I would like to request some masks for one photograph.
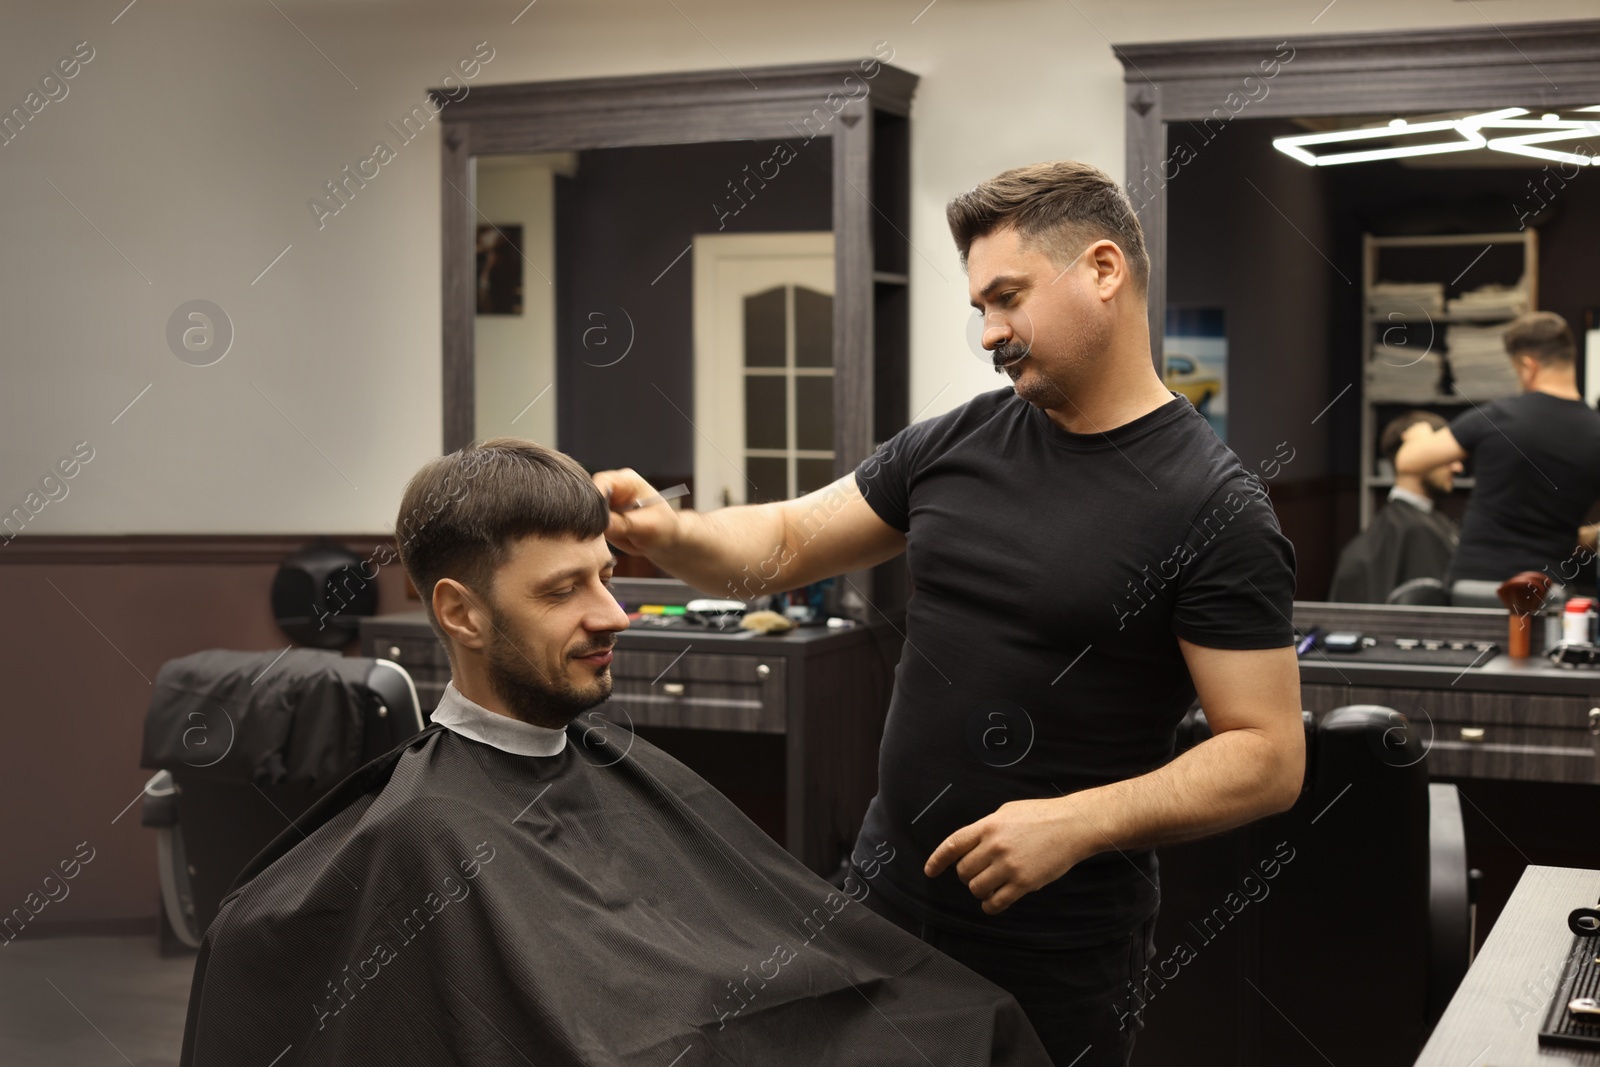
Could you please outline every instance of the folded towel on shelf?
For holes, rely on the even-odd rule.
[[[1520,282],[1514,285],[1487,284],[1476,289],[1464,292],[1446,301],[1445,309],[1451,316],[1479,319],[1508,319],[1528,311],[1530,303],[1527,290]]]
[[[1365,379],[1367,398],[1373,400],[1407,400],[1424,401],[1439,394],[1439,382],[1442,363],[1439,353],[1410,346],[1388,346],[1380,345],[1375,347],[1373,357],[1367,364]]]
[[[1445,334],[1445,344],[1452,368],[1458,371],[1467,366],[1491,367],[1512,374],[1503,339],[1504,327],[1500,325],[1484,326],[1463,325],[1458,323],[1449,326]]]
[[[1445,339],[1448,360],[1455,392],[1475,401],[1515,395],[1520,387],[1503,343],[1504,325],[1479,326],[1457,324],[1449,325]]]
[[[1479,378],[1458,376],[1453,379],[1454,392],[1458,395],[1476,402],[1517,395],[1520,391],[1520,387],[1514,376],[1508,379],[1500,378]]]
[[[1396,313],[1409,316],[1441,314],[1444,309],[1444,284],[1435,282],[1410,283],[1406,282],[1376,282],[1368,290],[1367,299],[1369,311],[1375,314]]]

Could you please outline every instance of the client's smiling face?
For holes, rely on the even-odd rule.
[[[514,543],[506,562],[495,571],[489,607],[493,624],[484,652],[484,669],[491,688],[514,717],[542,726],[562,728],[580,713],[605,701],[611,693],[610,657],[616,633],[627,628],[630,622],[608,588],[615,562],[603,537],[588,540],[528,536]]]

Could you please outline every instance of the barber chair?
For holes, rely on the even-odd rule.
[[[328,651],[293,649],[284,654],[211,651],[170,661],[162,666],[146,721],[142,766],[159,770],[144,788],[141,822],[157,830],[157,854],[162,903],[162,950],[196,948],[238,873],[296,817],[353,771],[419,732],[424,725],[415,685],[405,669],[389,660],[347,657]]]
[[[1453,583],[1449,590],[1449,605],[1459,607],[1500,608],[1504,607],[1498,595],[1498,589],[1501,583],[1497,581],[1462,579]]]
[[[1484,580],[1461,579],[1449,586],[1449,605],[1458,607],[1501,608],[1506,607],[1498,592],[1503,582]],[[1559,612],[1568,598],[1570,587],[1558,582],[1551,582],[1542,599],[1541,605],[1544,610]]]
[[[1441,579],[1431,577],[1419,577],[1404,582],[1390,591],[1384,603],[1392,605],[1432,606],[1446,606],[1450,603],[1448,593]]]
[[[1135,1067],[1211,1065],[1240,1067],[1326,1067],[1327,1062],[1378,1067],[1411,1065],[1471,961],[1471,906],[1461,811],[1456,786],[1428,783],[1425,745],[1403,716],[1386,708],[1364,705],[1339,708],[1316,721],[1306,712],[1307,765],[1301,796],[1291,810],[1217,836],[1159,850],[1161,902],[1149,975],[1128,1006],[1141,1009],[1145,1027],[1134,1046]],[[1178,753],[1211,736],[1202,712],[1194,711],[1180,724]]]

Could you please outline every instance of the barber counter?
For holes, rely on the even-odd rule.
[[[1532,655],[1519,661],[1506,656],[1508,613],[1497,609],[1305,603],[1295,604],[1296,631],[1353,632],[1375,639],[1372,646],[1352,654],[1312,649],[1300,658],[1303,707],[1320,718],[1336,708],[1368,703],[1404,714],[1424,753],[1429,780],[1455,784],[1460,792],[1469,864],[1478,872],[1475,944],[1481,945],[1529,863],[1574,868],[1600,868],[1600,828],[1593,819],[1600,806],[1600,669],[1556,666],[1543,655],[1542,627],[1534,626]]]
[[[1600,871],[1530,865],[1523,874],[1499,924],[1472,965],[1414,1067],[1600,1067],[1600,1027],[1592,1016],[1574,1015],[1561,1009],[1577,996],[1593,996],[1595,937],[1574,937],[1567,920],[1574,909],[1593,908],[1600,893]]]
[[[1325,632],[1357,632],[1375,640],[1374,646],[1344,653],[1316,648],[1301,655],[1300,668],[1303,707],[1319,715],[1349,704],[1380,704],[1405,714],[1426,749],[1431,777],[1562,783],[1600,783],[1600,668],[1555,666],[1544,655],[1536,626],[1533,655],[1519,661],[1507,656],[1507,614],[1504,610],[1311,603],[1296,603],[1295,626],[1302,634],[1317,625]]]
[[[876,787],[878,750],[901,645],[900,633],[888,625],[836,629],[804,627],[777,636],[663,621],[657,628],[642,620],[618,635],[612,666],[613,696],[600,710],[624,734],[631,731],[694,769],[817,874],[834,874],[848,853]],[[422,610],[363,619],[360,630],[361,654],[400,662],[416,680],[424,718],[434,709],[450,676],[448,661]]]

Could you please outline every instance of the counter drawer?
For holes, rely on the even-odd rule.
[[[662,652],[627,649],[618,646],[612,662],[613,696],[600,710],[610,720],[624,722],[623,711],[634,724],[705,729],[781,733],[786,728],[786,661],[783,657],[689,651]]]
[[[444,669],[446,681],[449,675],[449,662],[443,646],[430,631],[426,636],[415,633],[386,633],[379,631],[366,634],[368,649],[366,654],[396,662],[415,674],[418,668],[429,667]]]
[[[1338,707],[1355,704],[1374,704],[1392,708],[1408,717],[1426,749],[1430,777],[1464,777],[1600,783],[1600,713],[1590,715],[1600,704],[1582,698],[1522,694],[1303,685],[1302,702],[1319,717]]]

